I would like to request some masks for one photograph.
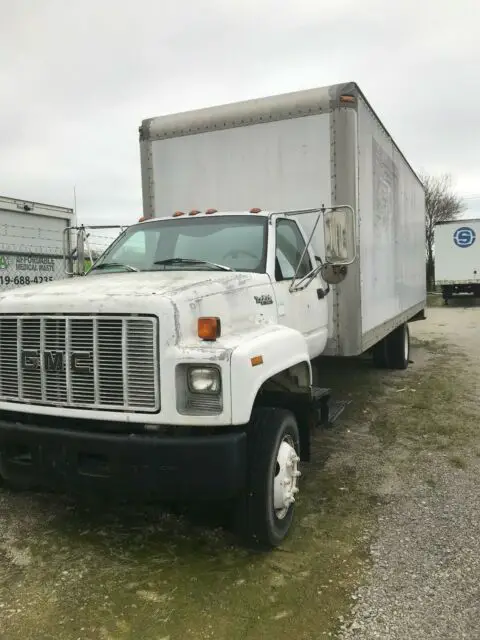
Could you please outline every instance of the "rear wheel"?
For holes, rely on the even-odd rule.
[[[387,336],[376,345],[373,350],[373,359],[376,367],[384,369],[388,369],[403,370],[407,368],[410,360],[410,334],[408,324],[404,323]]]
[[[375,368],[383,369],[387,368],[387,342],[385,338],[378,343],[374,346],[373,351],[373,360]]]
[[[389,369],[403,370],[408,368],[410,357],[410,335],[408,323],[405,323],[393,331],[387,338],[387,365]]]
[[[249,427],[249,452],[247,490],[238,503],[236,513],[237,529],[247,543],[262,547],[271,548],[280,545],[288,534],[293,520],[295,499],[298,492],[299,464],[299,431],[295,417],[290,411],[276,408],[259,408],[254,410]]]

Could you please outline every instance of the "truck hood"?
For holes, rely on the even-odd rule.
[[[105,273],[83,277],[70,278],[45,284],[20,287],[0,294],[0,313],[106,313],[155,313],[155,308],[168,300],[168,305],[180,303],[197,303],[204,298],[234,292],[238,292],[245,288],[260,287],[259,295],[271,292],[269,277],[265,274],[209,271],[202,272],[180,271],[163,271],[130,273]]]

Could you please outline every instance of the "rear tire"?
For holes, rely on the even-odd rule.
[[[265,548],[272,548],[281,544],[288,535],[293,521],[295,497],[298,492],[297,482],[300,474],[298,470],[300,447],[299,431],[295,417],[291,412],[283,409],[261,407],[253,411],[248,433],[248,452],[247,490],[237,503],[235,517],[237,530],[248,545]]]
[[[410,334],[408,324],[404,323],[387,336],[376,345],[373,350],[373,357],[374,365],[378,368],[384,369],[403,370],[407,369],[410,359]]]
[[[374,346],[373,351],[373,362],[375,367],[379,369],[387,369],[387,342],[385,338],[378,343]]]
[[[407,369],[410,359],[410,335],[408,323],[405,323],[393,331],[387,338],[387,365],[389,369],[402,370]]]

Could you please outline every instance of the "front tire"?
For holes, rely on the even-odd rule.
[[[296,419],[291,412],[283,409],[262,407],[253,410],[248,433],[249,443],[248,447],[249,455],[248,463],[247,490],[239,501],[236,512],[237,529],[248,544],[265,548],[272,548],[281,544],[287,536],[292,526],[295,500],[298,491],[300,440]]]

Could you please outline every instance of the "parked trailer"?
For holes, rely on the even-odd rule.
[[[123,496],[154,495],[172,500],[229,500],[238,530],[249,542],[269,547],[281,544],[291,528],[299,488],[300,462],[308,463],[313,429],[334,419],[338,406],[331,403],[329,390],[314,386],[314,360],[318,355],[353,356],[372,350],[378,366],[400,369],[408,367],[410,348],[408,322],[422,315],[425,305],[424,194],[422,185],[357,86],[351,83],[143,121],[140,131],[145,220],[126,229],[83,278],[0,294],[0,474],[11,481],[26,480],[55,487],[112,491]]]
[[[0,196],[0,292],[23,285],[38,284],[64,278],[65,274],[64,263],[64,232],[73,222],[73,209]]]
[[[437,224],[435,228],[434,244],[435,252],[435,280],[437,285],[441,287],[443,299],[447,305],[449,300],[456,295],[468,294],[480,298],[480,219],[461,219]]]

